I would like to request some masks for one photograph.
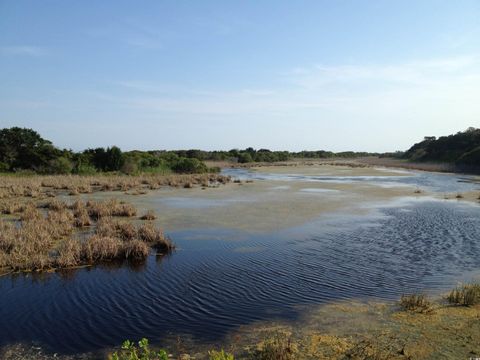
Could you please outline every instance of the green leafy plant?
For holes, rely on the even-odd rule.
[[[135,343],[129,340],[124,341],[120,351],[113,353],[110,357],[111,360],[168,360],[168,356],[167,352],[163,349],[157,352],[150,350],[149,345],[148,339],[142,338],[138,343],[138,348]]]
[[[209,356],[209,360],[234,360],[234,358],[233,354],[227,353],[222,349],[223,350],[217,351],[213,350],[208,352]]]

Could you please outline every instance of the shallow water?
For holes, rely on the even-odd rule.
[[[298,305],[319,304],[339,299],[366,298],[396,299],[402,293],[418,290],[440,293],[462,280],[468,280],[480,271],[480,206],[465,202],[438,200],[427,198],[403,198],[388,202],[363,204],[370,210],[366,215],[348,215],[344,212],[331,213],[299,226],[261,233],[205,227],[169,233],[179,249],[167,258],[150,257],[144,265],[103,266],[37,276],[27,275],[5,276],[0,279],[0,344],[19,342],[36,342],[55,352],[70,353],[92,351],[119,344],[126,338],[137,339],[144,336],[157,343],[177,335],[190,336],[199,341],[218,342],[232,329],[258,320],[281,319],[298,319]],[[407,182],[417,180],[416,185],[443,191],[447,188],[458,191],[479,185],[459,182],[456,176],[417,174],[380,181]],[[170,206],[218,206],[206,199],[165,198]],[[337,181],[376,182],[375,178],[365,179],[337,179]],[[259,178],[263,174],[238,172],[235,175]],[[322,192],[308,191],[304,195],[322,196]]]
[[[346,176],[332,175],[326,175],[296,174],[294,169],[289,173],[269,173],[263,172],[260,167],[259,170],[254,172],[243,169],[226,169],[222,173],[244,180],[250,179],[255,180],[299,181],[306,181],[320,183],[345,184],[346,183],[368,183],[383,187],[408,186],[414,186],[419,189],[426,191],[445,193],[458,192],[466,192],[480,189],[480,185],[478,181],[478,177],[467,175],[461,175],[418,171],[400,170],[394,171],[388,168],[388,173],[397,172],[398,176],[392,175]],[[381,171],[384,169],[377,169]]]

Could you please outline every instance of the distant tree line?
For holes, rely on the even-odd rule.
[[[105,148],[88,149],[82,152],[75,152],[71,150],[59,149],[49,141],[44,139],[34,130],[25,128],[13,127],[0,129],[0,172],[8,172],[29,171],[46,174],[94,174],[98,172],[122,172],[128,174],[133,174],[141,172],[164,173],[203,173],[219,170],[214,168],[208,168],[200,159],[181,156],[174,152],[138,151],[122,152],[120,148],[116,146]]]
[[[460,169],[473,170],[480,170],[480,129],[471,127],[466,130],[453,135],[438,137],[428,136],[422,141],[413,145],[409,150],[404,153],[403,158],[413,161],[424,161],[454,163]]]
[[[192,158],[196,158],[203,161],[207,160],[216,161],[226,161],[242,163],[261,162],[277,162],[298,159],[317,159],[340,158],[349,158],[369,156],[380,155],[376,153],[360,152],[347,151],[345,152],[334,152],[322,150],[312,151],[291,152],[287,151],[272,151],[268,149],[262,149],[256,150],[251,147],[249,147],[243,150],[235,149],[227,151],[214,151],[192,150],[177,150],[172,152],[182,157]]]

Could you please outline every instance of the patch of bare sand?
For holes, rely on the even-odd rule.
[[[302,164],[286,166],[272,166],[252,167],[251,170],[261,172],[277,174],[291,174],[316,176],[408,176],[409,174],[407,171],[395,170],[379,167],[353,167],[339,164],[337,165],[332,165],[328,163],[316,163],[312,165],[306,165]]]

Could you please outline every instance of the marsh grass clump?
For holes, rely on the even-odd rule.
[[[291,360],[295,359],[295,354],[296,352],[291,340],[287,335],[278,333],[270,338],[266,339],[263,343],[261,348],[252,354],[252,360]]]
[[[133,223],[129,222],[116,222],[116,226],[117,236],[123,240],[132,240],[136,238],[137,238],[138,233],[137,229]]]
[[[431,301],[427,297],[425,294],[412,294],[408,295],[402,295],[400,301],[400,306],[403,310],[421,313],[431,313],[433,310],[433,305]]]
[[[125,255],[125,258],[130,259],[137,260],[141,260],[145,259],[148,255],[150,251],[149,247],[146,243],[142,241],[137,239],[133,239],[133,240],[126,241],[123,246],[123,251]]]
[[[44,217],[41,211],[31,203],[26,205],[20,215],[20,220],[23,221],[30,221],[42,219]]]
[[[451,304],[456,305],[467,306],[471,306],[480,304],[480,283],[469,283],[471,284],[466,284],[459,286],[451,291],[447,297],[447,301]]]
[[[138,227],[138,234],[139,238],[147,243],[159,251],[164,252],[169,252],[173,250],[174,246],[171,240],[164,234],[162,230],[155,227],[153,223],[149,222]]]
[[[156,219],[156,215],[155,214],[152,210],[148,210],[145,214],[140,217],[141,220],[154,220]]]
[[[112,208],[111,212],[112,216],[131,217],[136,216],[137,212],[136,208],[133,205],[124,203],[112,203]]]
[[[73,214],[74,216],[74,226],[78,228],[80,228],[87,227],[92,225],[92,221],[86,209],[81,209],[83,210],[75,210]]]
[[[111,216],[128,217],[132,217],[137,214],[137,210],[133,205],[119,202],[115,199],[113,199],[103,202],[87,201],[86,206],[88,213],[92,218],[92,219],[97,220],[103,217]]]
[[[119,257],[123,248],[123,244],[120,239],[112,237],[96,235],[93,235],[87,239],[83,245],[82,253],[82,257],[88,262],[95,262],[100,261],[111,260]]]
[[[58,251],[58,255],[55,260],[56,267],[63,268],[69,267],[76,266],[81,263],[82,255],[82,246],[80,242],[76,239],[68,238],[60,244]]]
[[[112,214],[112,210],[110,206],[112,204],[108,204],[104,202],[87,201],[86,203],[86,207],[88,212],[88,214],[93,220],[97,221],[101,218],[105,217],[113,215]]]
[[[45,208],[46,208],[50,209],[48,210],[59,211],[63,210],[67,208],[67,204],[64,202],[60,201],[56,199],[53,199],[51,200],[45,204]]]
[[[25,208],[25,204],[22,203],[18,201],[4,201],[0,206],[0,213],[7,215],[9,215],[23,212]]]

